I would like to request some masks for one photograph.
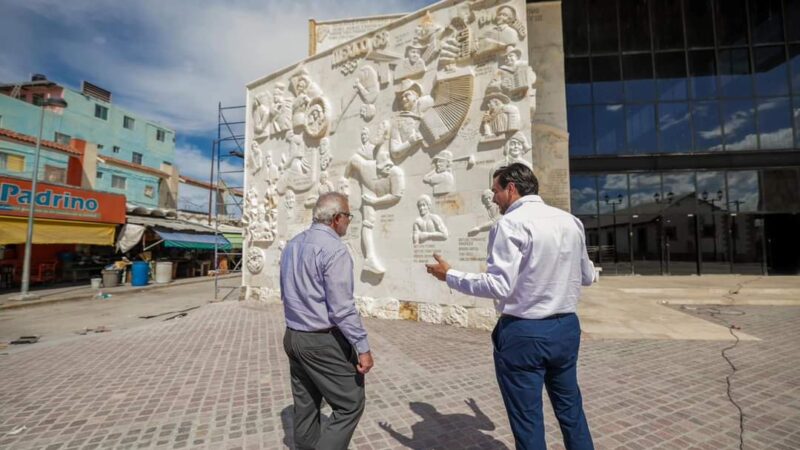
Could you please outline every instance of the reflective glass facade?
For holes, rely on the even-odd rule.
[[[794,234],[800,227],[800,165],[797,156],[800,145],[800,0],[563,0],[562,5],[564,33],[566,88],[570,141],[572,212],[584,222],[591,258],[604,268],[604,274],[800,273],[800,245]]]

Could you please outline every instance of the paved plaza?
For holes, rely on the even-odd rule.
[[[282,347],[283,323],[281,306],[232,301],[204,305],[183,317],[102,333],[0,350],[0,448],[19,449],[130,448],[220,448],[267,449],[292,447],[288,364]],[[736,449],[739,444],[739,414],[726,395],[726,376],[733,372],[720,353],[735,342],[725,327],[732,322],[742,329],[735,331],[749,337],[727,353],[737,370],[732,379],[732,396],[744,411],[744,449],[800,449],[800,308],[799,304],[767,305],[760,298],[777,294],[774,281],[760,280],[762,291],[741,289],[734,305],[709,307],[701,303],[728,303],[708,281],[695,277],[686,283],[658,278],[660,285],[641,278],[605,278],[587,291],[583,310],[585,332],[579,371],[587,414],[597,449]],[[360,449],[488,449],[513,448],[513,441],[494,377],[489,332],[406,321],[365,320],[377,365],[367,376],[368,405],[350,447]],[[623,301],[652,303],[654,314],[715,330],[708,339],[687,335],[685,340],[656,333],[631,321],[619,332],[606,332],[599,311],[605,303],[613,311]],[[564,448],[550,408],[546,407],[549,449]],[[665,296],[684,299],[685,307],[676,302],[654,303]],[[782,292],[790,292],[799,285],[794,278]],[[740,284],[722,279],[719,286]],[[642,335],[632,334],[639,327]]]

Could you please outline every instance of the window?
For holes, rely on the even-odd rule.
[[[98,179],[102,179],[103,175],[103,173],[99,171],[97,171],[96,174],[96,178]]]
[[[104,148],[105,147],[101,144],[97,144],[97,146],[98,152],[103,150]]]
[[[133,130],[134,128],[134,122],[135,122],[133,118],[126,116],[124,116],[123,123],[123,127],[127,129]]]
[[[55,132],[55,142],[61,144],[65,145],[69,145],[71,140],[71,136],[70,135],[62,134],[64,133]]]
[[[133,152],[132,157],[132,162],[136,164],[142,164],[142,155],[141,153]]]
[[[153,198],[154,196],[154,187],[150,185],[146,185],[144,191],[144,195],[149,198]]]
[[[159,141],[164,142],[165,140],[165,131],[163,130],[156,130],[156,139]]]
[[[108,116],[108,108],[98,104],[95,104],[95,117],[103,120],[107,120]]]
[[[0,152],[0,169],[2,169],[11,172],[24,172],[24,164],[25,160],[24,156],[11,154]]]
[[[33,94],[31,98],[31,101],[34,105],[39,106],[43,105],[44,101],[44,95],[42,94]]]
[[[44,176],[44,181],[50,183],[65,183],[66,179],[66,169],[49,165],[45,165]]]
[[[172,163],[168,161],[162,161],[163,164],[168,166],[172,166]]]
[[[126,187],[126,178],[121,176],[116,175],[112,175],[111,186],[114,188],[125,189]]]
[[[119,153],[120,151],[120,147],[118,146],[113,146],[113,150],[112,148],[113,153]]]

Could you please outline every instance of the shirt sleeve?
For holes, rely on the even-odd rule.
[[[577,223],[580,233],[581,250],[581,284],[584,286],[589,286],[593,283],[595,275],[595,269],[593,263],[589,257],[585,241],[585,236],[583,224],[581,223],[579,219],[575,218],[575,222]]]
[[[329,258],[324,267],[324,285],[329,316],[349,342],[356,347],[358,353],[365,353],[370,351],[366,331],[356,308],[354,299],[353,262],[351,256],[343,245]]]
[[[522,258],[522,253],[520,249],[522,245],[522,236],[515,236],[510,226],[503,221],[498,221],[490,231],[488,243],[489,251],[487,259],[487,271],[483,273],[467,273],[452,269],[448,270],[446,280],[449,287],[465,294],[487,298],[493,298],[499,300],[508,298],[513,291],[519,274],[519,269]]]

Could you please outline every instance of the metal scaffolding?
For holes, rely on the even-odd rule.
[[[209,192],[209,221],[213,219],[216,238],[214,251],[215,279],[214,301],[226,300],[231,294],[241,289],[241,278],[237,277],[220,279],[220,259],[236,261],[228,273],[242,274],[242,249],[224,248],[219,246],[220,225],[234,225],[240,228],[243,211],[245,116],[246,106],[223,107],[219,102],[218,111],[217,139],[212,142],[212,162],[210,181],[212,188]],[[224,283],[225,280],[233,280],[233,283]]]

